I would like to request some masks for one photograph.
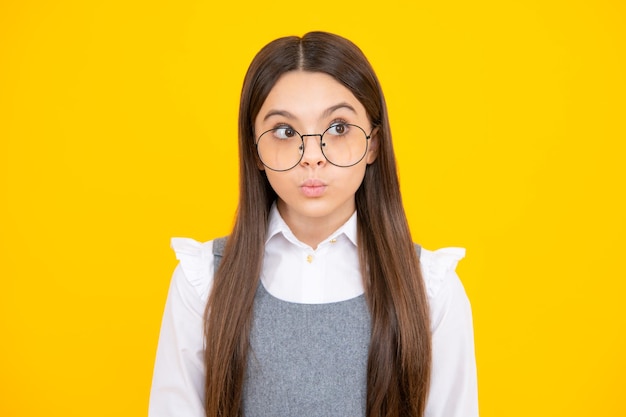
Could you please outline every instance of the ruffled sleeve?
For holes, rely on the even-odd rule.
[[[174,251],[186,278],[189,283],[195,290],[202,300],[207,301],[213,279],[214,267],[213,241],[201,243],[195,240],[188,238],[172,238],[171,242],[171,246]]]
[[[428,298],[430,303],[433,358],[432,364],[431,385],[425,413],[426,417],[478,417],[477,383],[472,316],[471,307],[463,286],[455,270],[458,263],[465,255],[465,250],[461,248],[446,248],[435,251],[422,250],[420,260]]]
[[[186,238],[175,238],[170,242],[179,262],[172,277],[163,316],[153,375],[149,408],[149,417],[171,417],[175,416],[204,417],[204,362],[203,358],[204,346],[204,312],[213,279],[213,241],[202,243]]]
[[[431,299],[435,297],[441,288],[447,276],[452,272],[454,272],[459,261],[465,257],[465,248],[449,247],[434,251],[430,251],[422,248],[420,257],[420,261],[425,281],[428,297]]]

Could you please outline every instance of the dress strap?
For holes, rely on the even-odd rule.
[[[418,258],[419,260],[421,253],[421,249],[422,249],[420,245],[415,243],[414,242],[414,247]]]
[[[217,271],[223,255],[227,240],[227,237],[222,237],[214,240],[213,243],[214,266],[214,270]]]

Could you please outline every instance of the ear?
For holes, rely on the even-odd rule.
[[[255,148],[253,152],[254,153],[254,157],[257,167],[260,171],[265,171],[265,167],[261,161],[261,160],[256,150],[256,145]],[[253,135],[254,137],[254,134]]]
[[[372,164],[376,159],[378,155],[379,145],[379,127],[376,127],[372,132],[370,136],[367,154],[366,159],[367,164]]]

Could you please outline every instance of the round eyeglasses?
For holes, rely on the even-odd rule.
[[[304,154],[306,137],[316,136],[320,138],[321,151],[328,162],[339,167],[350,167],[360,162],[366,156],[371,131],[369,135],[359,126],[346,123],[334,123],[321,134],[301,134],[289,126],[281,126],[265,131],[258,137],[256,144],[258,155],[264,166],[274,171],[286,171],[295,167],[302,159]]]

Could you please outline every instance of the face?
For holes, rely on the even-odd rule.
[[[294,232],[305,225],[327,229],[329,234],[339,227],[352,215],[355,209],[355,194],[363,180],[367,164],[372,163],[376,157],[376,137],[372,134],[367,152],[361,161],[350,167],[339,167],[328,162],[321,149],[319,136],[304,136],[304,150],[301,161],[289,171],[277,172],[260,165],[259,168],[265,170],[268,180],[278,196],[278,207],[282,216]],[[277,127],[292,129],[303,135],[320,134],[336,123],[347,123],[359,126],[369,135],[372,127],[364,107],[349,90],[329,75],[323,73],[299,71],[293,71],[285,74],[280,78],[268,95],[255,120],[255,131],[256,135]]]

